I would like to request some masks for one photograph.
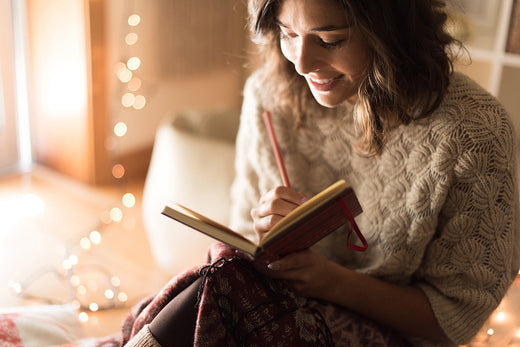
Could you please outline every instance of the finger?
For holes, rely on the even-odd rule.
[[[270,215],[277,215],[284,216],[288,214],[298,206],[298,205],[288,201],[280,199],[274,199],[276,200],[267,201],[264,203],[259,205],[252,210],[253,214],[253,217],[261,218]]]
[[[270,215],[262,218],[258,218],[254,220],[254,228],[255,232],[259,238],[259,240],[261,240],[265,233],[269,231],[274,225],[280,221],[283,217],[279,215]]]
[[[290,202],[296,205],[300,205],[305,198],[305,195],[301,193],[296,191],[291,188],[283,186],[277,186],[263,196],[264,201],[280,199]]]
[[[295,252],[275,261],[269,263],[267,266],[270,270],[277,271],[292,271],[308,267],[312,265],[311,255],[310,250],[306,250],[299,252]]]

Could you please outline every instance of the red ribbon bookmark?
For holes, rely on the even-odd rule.
[[[360,231],[350,210],[340,196],[337,200],[340,205],[347,216],[351,225],[350,231],[347,236],[347,245],[350,249],[363,252],[368,248],[368,244],[366,240]],[[350,238],[353,229],[354,231],[361,242],[362,242],[363,246],[359,246],[351,243]]]

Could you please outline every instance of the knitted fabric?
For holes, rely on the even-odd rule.
[[[292,187],[310,197],[336,180],[345,179],[353,186],[364,211],[356,220],[370,247],[363,253],[348,250],[344,232],[338,231],[324,239],[316,246],[328,258],[345,266],[390,282],[418,286],[426,293],[440,326],[456,344],[467,343],[497,306],[517,273],[519,264],[518,189],[517,183],[514,127],[507,113],[497,100],[466,76],[456,73],[451,78],[449,90],[439,108],[432,115],[392,129],[382,155],[366,158],[355,153],[358,137],[353,122],[353,108],[348,102],[331,110],[309,102],[304,126],[296,127],[294,118],[277,110],[274,96],[262,94],[258,71],[250,77],[245,87],[240,129],[237,139],[236,178],[232,188],[232,202],[231,227],[251,237],[252,225],[250,212],[263,194],[281,183],[280,176],[261,114],[266,109],[270,110]],[[427,345],[427,341],[418,340],[413,343]]]

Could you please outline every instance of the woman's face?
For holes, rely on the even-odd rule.
[[[331,0],[283,0],[278,14],[277,21],[280,28],[280,44],[283,55],[294,64],[296,71],[305,78],[316,101],[324,107],[334,107],[346,100],[355,101],[359,84],[364,75],[369,56],[368,47],[358,31],[349,25],[342,9],[337,3]]]

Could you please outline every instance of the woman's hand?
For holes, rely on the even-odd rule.
[[[298,295],[306,297],[310,297],[318,299],[330,299],[330,294],[334,280],[337,276],[336,272],[338,265],[328,260],[320,253],[312,249],[308,249],[303,251],[290,254],[267,265],[263,264],[257,264],[257,269],[265,275],[273,278],[286,280]]]
[[[257,206],[252,209],[251,213],[254,223],[254,229],[260,241],[266,232],[270,230],[275,224],[290,212],[300,205],[305,201],[305,195],[285,186],[278,186],[262,196]]]

